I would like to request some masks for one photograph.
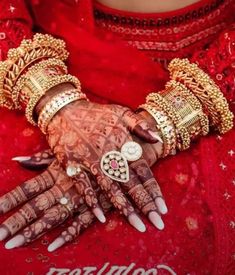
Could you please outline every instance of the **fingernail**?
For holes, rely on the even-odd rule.
[[[163,198],[159,197],[155,199],[155,203],[158,208],[160,213],[162,214],[166,214],[168,211],[167,207]]]
[[[162,230],[164,229],[164,224],[159,214],[155,212],[151,211],[153,212],[150,212],[148,216],[149,218],[149,219],[157,229]]]
[[[31,159],[31,157],[24,156],[20,156],[18,157],[13,157],[12,160],[15,161],[22,162],[27,161]]]
[[[53,241],[48,247],[48,252],[52,252],[59,248],[60,247],[65,243],[64,239],[60,237],[59,237]]]
[[[174,148],[171,152],[171,155],[176,155],[176,150]]]
[[[129,221],[131,225],[137,229],[137,230],[141,232],[145,232],[146,230],[146,228],[144,224],[140,218],[135,214],[131,214],[128,218]]]
[[[154,132],[150,130],[148,132],[151,136],[152,134],[152,138],[153,137],[160,142],[163,143],[163,141],[161,137],[160,137],[158,132]]]
[[[4,228],[0,228],[0,241],[1,241],[7,238],[8,236],[8,231]]]
[[[94,214],[101,223],[105,223],[106,221],[106,219],[103,212],[100,208],[96,207],[98,208],[94,208],[93,211]]]
[[[23,235],[18,235],[16,236],[10,240],[5,244],[5,248],[8,249],[12,249],[20,246],[24,244],[25,240]]]

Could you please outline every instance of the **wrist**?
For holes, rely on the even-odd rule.
[[[34,114],[35,117],[37,121],[37,119],[44,106],[55,96],[68,90],[74,89],[74,86],[70,83],[63,83],[54,87],[47,91],[47,93],[42,97],[40,99],[35,107]]]

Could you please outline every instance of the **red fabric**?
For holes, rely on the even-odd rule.
[[[148,223],[148,231],[144,234],[139,233],[130,227],[125,220],[116,213],[111,214],[106,225],[97,223],[85,232],[79,239],[79,243],[74,243],[51,254],[46,251],[46,244],[56,236],[58,232],[49,234],[28,247],[7,251],[1,246],[0,251],[1,259],[0,274],[22,274],[45,274],[51,267],[64,268],[71,270],[92,266],[100,268],[106,263],[111,263],[102,274],[107,274],[112,266],[135,265],[128,274],[173,274],[166,270],[167,266],[178,274],[235,274],[235,242],[234,238],[235,226],[235,147],[234,143],[235,133],[234,129],[222,137],[215,134],[202,139],[189,150],[161,161],[154,168],[154,172],[162,188],[170,212],[164,219],[166,225],[164,231],[159,232]],[[235,81],[234,67],[234,29],[228,25],[234,21],[234,1],[221,1],[204,0],[199,3],[172,13],[144,15],[129,13],[122,13],[96,4],[95,9],[114,15],[121,15],[125,18],[149,19],[170,18],[171,25],[144,27],[145,32],[138,37],[131,35],[123,35],[114,28],[108,30],[107,23],[120,28],[129,28],[135,32],[139,31],[140,25],[127,26],[126,22],[110,22],[111,17],[102,21],[98,18],[94,19],[92,0],[59,1],[33,0],[29,2],[36,29],[64,38],[71,52],[69,63],[71,72],[79,77],[91,99],[103,102],[115,102],[135,108],[144,101],[145,95],[151,91],[161,89],[168,78],[166,71],[152,59],[158,60],[165,64],[173,56],[188,56],[211,74],[233,106]],[[0,109],[1,121],[0,137],[2,146],[0,167],[1,189],[2,194],[34,174],[22,169],[10,160],[12,156],[33,153],[47,145],[38,130],[28,125],[22,114]],[[3,57],[6,53],[7,45],[18,44],[22,37],[29,35],[31,28],[31,21],[21,1],[10,1],[15,8],[12,13],[8,1],[0,1],[1,17],[1,31],[7,35],[0,42]],[[154,45],[158,48],[163,42],[182,41],[186,43],[180,45],[179,50],[164,48],[147,49],[143,46]],[[21,35],[16,35],[18,31],[12,31],[14,27],[19,31],[18,24],[21,24]],[[158,31],[157,35],[148,35],[149,31]],[[191,38],[196,33],[197,42]],[[207,28],[211,28],[214,32],[206,32]],[[11,32],[7,27],[11,23]],[[186,18],[183,23],[180,18]],[[179,22],[172,20],[176,17]],[[150,269],[149,273],[143,272]]]

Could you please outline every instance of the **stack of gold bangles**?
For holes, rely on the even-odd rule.
[[[79,80],[75,77],[68,74],[67,68],[64,62],[68,58],[68,53],[62,40],[56,39],[49,35],[37,34],[30,40],[23,40],[20,46],[17,48],[9,50],[7,60],[0,63],[0,106],[4,106],[10,109],[24,109],[27,119],[31,124],[39,126],[42,132],[46,134],[48,125],[55,114],[66,105],[74,101],[83,99],[87,100],[86,95],[81,92],[81,88]],[[203,136],[208,134],[210,125],[219,130],[220,133],[224,133],[230,130],[233,126],[233,115],[229,108],[228,103],[219,88],[212,79],[195,64],[191,64],[188,59],[173,59],[168,68],[170,72],[171,79],[166,85],[164,90],[157,93],[152,93],[147,96],[146,103],[138,107],[149,112],[156,122],[156,126],[161,133],[164,144],[162,152],[162,158],[173,153],[175,149],[184,150],[190,147],[191,141],[199,136]],[[52,88],[63,83],[68,83],[73,84],[74,88],[64,92],[60,92],[53,96],[40,111],[38,118],[35,117],[34,110],[37,104],[44,95]]]
[[[12,109],[24,109],[27,120],[32,124],[39,126],[43,133],[46,133],[47,127],[50,121],[59,110],[66,105],[76,100],[83,99],[87,99],[85,95],[81,91],[80,81],[75,77],[69,74],[66,66],[64,63],[68,56],[64,41],[56,39],[49,35],[37,34],[32,38],[34,39],[23,40],[18,48],[10,49],[6,61],[0,62],[0,105]],[[40,112],[38,119],[35,118],[34,114],[34,110],[38,102],[49,90],[58,85],[65,83],[71,83],[75,88],[66,92],[60,92],[53,97]]]
[[[233,115],[229,108],[228,102],[218,87],[212,79],[195,64],[191,64],[187,59],[173,59],[168,67],[171,76],[171,80],[166,85],[164,90],[157,93],[152,93],[147,96],[145,104],[140,106],[139,109],[144,109],[156,120],[156,126],[162,135],[163,143],[163,152],[161,157],[164,157],[177,148],[183,150],[189,148],[192,140],[200,136],[204,136],[208,134],[210,125],[219,130],[220,133],[224,133],[230,130],[233,126]]]

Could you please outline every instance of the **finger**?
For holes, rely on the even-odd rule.
[[[35,220],[41,216],[44,212],[45,211],[50,208],[58,202],[64,195],[63,193],[58,186],[53,186],[50,190],[45,192],[34,198],[23,206],[17,212],[12,215],[1,224],[0,229],[0,239],[1,241],[5,239],[10,236],[14,235],[17,232],[22,229],[34,220]]]
[[[163,143],[162,139],[159,134],[154,123],[153,125],[149,123],[148,123],[146,119],[139,114],[135,113],[130,110],[127,110],[123,115],[123,120],[127,126],[129,130],[145,141],[150,143],[154,143],[159,142]]]
[[[87,207],[83,212],[73,218],[73,222],[72,223],[66,230],[61,233],[59,237],[54,240],[48,247],[48,251],[51,252],[55,251],[57,249],[67,243],[72,241],[73,240],[80,234],[82,230],[86,229],[93,221],[94,223],[95,217],[94,215]]]
[[[9,211],[15,207],[25,202],[35,196],[41,193],[54,185],[55,182],[53,177],[49,171],[48,169],[41,174],[32,179],[29,180],[18,186],[14,189],[1,197],[0,198],[0,214],[3,214]]]
[[[154,200],[157,206],[160,213],[165,215],[168,211],[167,207],[163,198],[163,196],[159,185],[154,176],[145,159],[140,159],[137,161],[132,163],[131,166],[134,171],[135,171],[143,185],[146,190],[151,196]]]
[[[92,210],[92,211],[99,221],[103,223],[107,220],[106,219],[102,210],[102,209],[99,204],[98,201],[95,191],[89,178],[86,172],[83,171],[74,177],[74,179],[75,185],[80,195],[81,194],[82,195],[86,203]]]
[[[24,168],[35,170],[44,169],[48,167],[53,161],[54,160],[54,156],[51,150],[49,149],[48,149],[37,153],[31,156],[20,156],[12,158],[12,160],[19,162],[21,166],[26,167]]]
[[[127,217],[129,223],[139,231],[141,232],[145,232],[146,228],[144,224],[135,211],[132,205],[123,193],[120,188],[118,183],[105,176],[101,170],[98,170],[98,173],[96,177],[98,183],[101,187],[102,190],[106,191],[109,198],[111,202],[120,212],[122,214]]]
[[[123,189],[129,194],[135,203],[139,210],[140,209],[143,213],[143,214],[147,216],[152,223],[157,229],[161,230],[164,228],[164,224],[160,216],[157,211],[157,207],[155,203],[150,194],[146,191],[135,172],[130,168],[130,180],[127,182],[122,184]]]
[[[73,222],[71,224],[66,230],[61,233],[59,237],[54,240],[48,247],[48,251],[51,252],[55,251],[57,249],[67,243],[73,241],[76,237],[80,235],[81,231],[82,231],[88,227],[95,221],[95,217],[94,215],[88,208],[84,203],[83,205],[82,205],[78,208],[79,214],[78,214],[73,218]],[[105,214],[111,210],[112,206],[109,201],[105,194],[101,192],[100,188],[97,192],[98,199],[101,206]],[[94,180],[91,179],[92,184]]]
[[[71,216],[71,212],[68,208],[63,205],[59,204],[58,204],[47,210],[43,216],[35,222],[29,226],[27,227],[17,235],[8,241],[5,246],[6,249],[10,249],[22,246],[22,245],[27,244],[37,239],[47,232],[47,231],[52,229],[58,226],[64,222]]]

